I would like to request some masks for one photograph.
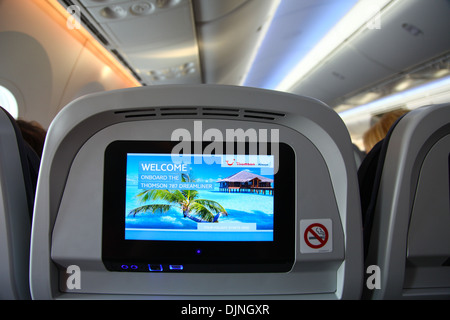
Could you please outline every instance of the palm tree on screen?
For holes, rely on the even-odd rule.
[[[129,214],[135,216],[136,214],[149,212],[153,214],[158,213],[165,213],[173,208],[177,208],[181,210],[185,218],[188,218],[196,222],[218,222],[219,217],[223,215],[227,216],[228,214],[224,208],[216,201],[204,199],[198,199],[199,195],[198,190],[169,190],[165,189],[161,190],[152,189],[148,190],[144,190],[136,196],[140,199],[141,203],[160,201],[165,203],[155,203],[143,205],[130,211]],[[182,175],[182,182],[195,182],[186,175]]]

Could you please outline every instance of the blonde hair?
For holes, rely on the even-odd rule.
[[[394,123],[403,115],[410,111],[406,109],[399,109],[387,113],[382,116],[379,121],[372,126],[369,130],[367,130],[363,136],[363,140],[366,153],[367,153],[380,141],[385,138],[386,134]]]

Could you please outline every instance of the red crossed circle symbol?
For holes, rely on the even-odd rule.
[[[306,244],[310,247],[314,249],[319,249],[326,245],[329,236],[328,231],[322,224],[316,223],[307,227],[304,233],[304,239]],[[323,231],[323,235],[319,235],[314,228],[319,228]],[[318,244],[312,244],[310,240],[316,240],[320,243]],[[310,239],[308,236],[309,232],[312,236]]]

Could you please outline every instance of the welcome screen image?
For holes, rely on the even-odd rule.
[[[274,156],[187,155],[174,160],[170,154],[127,154],[126,204],[125,215],[125,240],[193,241],[273,241],[274,189]]]

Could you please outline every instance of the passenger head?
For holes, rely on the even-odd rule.
[[[387,113],[382,116],[379,121],[372,126],[363,136],[363,140],[366,153],[367,153],[380,141],[385,138],[386,135],[391,127],[402,115],[403,115],[410,111],[406,109],[399,109]]]
[[[37,153],[39,157],[42,157],[42,153],[45,139],[46,135],[46,131],[38,122],[34,121],[29,122],[24,120],[16,120],[17,123],[21,131],[22,135],[24,139],[33,149]]]

